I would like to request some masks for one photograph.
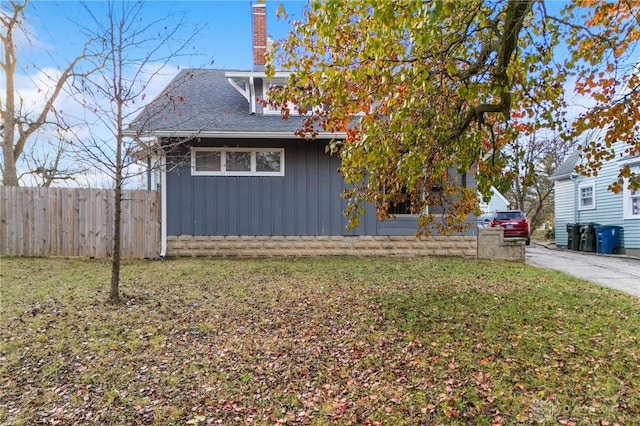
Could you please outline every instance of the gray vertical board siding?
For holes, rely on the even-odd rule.
[[[238,210],[240,206],[238,202],[240,196],[247,196],[247,194],[239,194],[238,177],[225,177],[227,184],[228,193],[227,194],[227,221],[223,230],[223,235],[241,235],[238,223]],[[225,208],[224,204],[221,208]]]
[[[348,204],[348,200],[342,199],[340,204],[341,216],[341,235],[363,235],[361,231],[362,225],[361,223],[354,229],[348,229],[349,217],[342,214],[346,209]],[[342,190],[346,189],[348,185],[343,185]],[[362,223],[362,218],[360,218],[360,222]]]
[[[302,148],[289,144],[285,144],[285,176],[280,178],[283,180],[284,191],[283,196],[283,234],[287,236],[292,236],[296,235],[295,225],[295,216],[298,206],[299,199],[296,199],[295,186],[296,180],[300,178],[297,175],[298,169],[293,165],[300,160],[298,155]],[[303,141],[297,141],[300,145],[304,143]]]
[[[206,181],[202,179],[193,179],[194,186],[193,189],[194,199],[198,199],[202,201],[194,205],[194,218],[193,229],[195,235],[202,235],[206,232],[207,216],[206,218],[208,199],[206,189]]]
[[[415,234],[417,230],[417,216],[409,215],[399,215],[394,218],[390,218],[383,221],[379,222],[378,229],[383,235],[398,236]]]
[[[319,171],[319,150],[309,150],[306,154],[306,162],[307,166],[306,173],[306,186],[305,190],[307,194],[305,202],[306,208],[306,224],[307,228],[306,232],[310,235],[320,235],[319,230],[319,218],[318,213],[319,205],[320,187],[318,175]]]
[[[237,220],[238,222],[237,235],[251,235],[250,232],[251,222],[257,221],[258,217],[253,217],[249,214],[251,207],[251,194],[249,182],[250,177],[237,177],[238,187],[236,193],[238,205],[237,211],[238,213]]]
[[[191,182],[184,180],[182,182],[182,195],[180,203],[182,207],[183,214],[181,219],[182,226],[186,229],[190,230],[190,234],[195,234],[195,230],[194,209],[198,207],[199,198],[196,198],[195,189],[195,185]],[[182,174],[187,176],[188,171]],[[190,212],[189,215],[183,213]]]
[[[342,215],[342,235],[351,235],[355,236],[364,235],[391,235],[383,233],[383,228],[379,228],[382,223],[377,219],[375,205],[371,203],[364,203],[365,215],[359,218],[359,222],[357,227],[348,231],[347,226],[350,218]],[[342,212],[347,208],[348,200],[342,199],[341,206]],[[413,230],[405,235],[415,235],[417,222],[414,221],[414,225]],[[351,187],[343,182],[342,185],[341,192]]]
[[[272,207],[270,212],[271,216],[270,229],[268,224],[265,228],[265,235],[284,235],[284,224],[285,220],[284,207],[284,179],[266,178],[270,181],[272,190],[270,203]],[[285,174],[286,172],[287,153],[285,151]]]
[[[217,184],[215,182],[211,182],[205,179],[201,179],[203,180],[204,197],[206,197],[202,203],[203,209],[203,216],[205,223],[209,228],[208,230],[205,226],[201,232],[206,233],[207,231],[215,233],[217,232],[217,220],[215,220],[216,205],[217,199],[217,194],[211,192]]]
[[[258,179],[250,179],[251,189],[251,201],[252,199],[250,214],[253,219],[254,216],[256,220],[251,221],[250,235],[255,235],[261,232],[270,233],[267,228],[265,218],[268,214],[271,208],[269,202],[266,198],[270,192],[270,188],[260,176]]]
[[[340,159],[335,156],[331,156],[324,152],[324,146],[319,154],[319,176],[320,196],[320,203],[319,218],[321,231],[320,235],[327,235],[340,236],[344,231],[342,224],[342,197],[340,196],[344,183],[338,171],[340,164]]]
[[[348,220],[342,213],[347,203],[340,195],[347,186],[338,172],[340,159],[325,152],[325,141],[306,141],[299,139],[282,140],[272,139],[202,139],[197,146],[231,146],[277,148],[284,148],[285,176],[192,176],[187,147],[177,150],[167,156],[170,166],[167,176],[167,235],[215,235],[219,236],[240,235],[273,236],[370,235],[415,235],[418,218],[406,217],[378,222],[373,204],[365,205],[366,213],[355,230],[349,231],[345,228]]]
[[[380,223],[377,219],[375,205],[371,203],[367,203],[365,206],[365,216],[360,219],[362,230],[362,235],[379,235],[380,231],[379,227]],[[414,227],[413,231],[408,234],[409,235],[415,234],[416,228]]]
[[[309,166],[307,158],[308,150],[296,150],[296,160],[293,165],[295,176],[293,189],[294,201],[294,235],[309,235],[308,227],[307,202],[309,196],[313,196],[312,191],[308,191],[307,184],[309,170]]]
[[[331,227],[339,228],[334,225],[335,221],[331,219],[333,215],[332,209],[335,202],[339,201],[339,198],[331,198],[332,180],[338,174],[334,166],[336,158],[325,154],[324,161],[319,161],[318,168],[319,201],[318,212],[318,217],[319,235],[341,235]]]

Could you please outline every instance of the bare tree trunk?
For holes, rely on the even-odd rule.
[[[8,186],[18,186],[18,180],[16,166],[13,149],[13,135],[9,135],[10,131],[6,131],[4,136],[5,136],[3,143],[3,156],[4,160],[3,169],[3,177],[2,181],[3,185]],[[5,130],[7,127],[5,124]],[[6,120],[5,123],[8,121],[10,120]]]
[[[160,72],[156,71],[149,76],[145,69],[151,63],[157,71],[167,65],[174,54],[165,55],[165,45],[173,45],[174,37],[183,26],[184,22],[180,20],[172,30],[165,26],[159,33],[155,31],[161,21],[148,21],[142,15],[144,2],[122,2],[111,0],[100,6],[87,2],[83,3],[85,8],[92,18],[96,27],[95,33],[86,34],[92,39],[102,40],[101,54],[97,59],[101,66],[98,73],[76,82],[78,90],[83,94],[82,104],[90,111],[95,111],[97,119],[110,130],[109,139],[93,138],[78,142],[83,153],[113,177],[115,186],[112,265],[108,302],[113,303],[121,302],[120,280],[122,249],[122,225],[121,221],[124,184],[132,175],[128,167],[136,161],[134,154],[139,148],[138,143],[124,136],[125,122],[131,120],[136,109],[134,103],[140,99],[144,99],[144,92],[151,78]],[[177,51],[186,48],[194,36],[187,38]],[[94,12],[93,6],[97,10],[105,11],[105,17],[100,17]],[[148,52],[140,58],[131,52]],[[155,47],[149,45],[157,40]]]
[[[551,189],[541,192],[540,188],[536,187],[536,198],[532,202],[530,212],[527,212],[527,216],[529,220],[531,230],[537,229],[541,225],[543,213],[548,198],[551,193]]]
[[[117,112],[116,122],[118,126],[116,142],[115,174],[114,227],[113,253],[112,262],[112,269],[109,301],[113,303],[120,302],[119,288],[120,278],[121,248],[121,233],[122,194],[123,176],[123,168],[122,149],[123,139],[121,130],[122,126],[122,103],[117,95]]]
[[[119,289],[120,275],[121,251],[121,214],[122,190],[121,173],[117,173],[116,180],[115,195],[114,206],[115,210],[114,219],[114,228],[113,247],[112,264],[111,279],[109,301],[113,303],[120,303],[120,297]]]
[[[3,125],[3,134],[2,151],[4,163],[2,169],[3,173],[3,177],[2,181],[5,186],[18,186],[18,180],[15,160],[14,147],[15,107],[14,78],[16,66],[15,47],[13,36],[13,29],[17,24],[19,14],[25,6],[14,6],[14,14],[9,22],[2,21],[8,30],[2,40],[4,49],[4,58],[2,67],[5,73],[5,99],[6,105],[3,109],[1,100],[0,103],[0,110],[4,116]]]
[[[120,301],[119,288],[120,278],[121,244],[121,214],[123,175],[123,136],[122,136],[124,96],[125,95],[123,83],[123,58],[122,53],[125,19],[117,21],[113,13],[109,13],[111,36],[109,41],[111,54],[112,68],[111,82],[113,93],[113,101],[116,107],[115,122],[116,149],[115,156],[115,195],[114,242],[112,264],[112,272],[110,290],[110,301],[115,303]],[[110,3],[109,7],[112,12],[113,4]]]
[[[96,47],[95,39],[91,39],[86,42],[82,53],[70,62],[68,66],[62,70],[60,76],[47,75],[49,81],[54,82],[50,92],[43,92],[44,106],[38,111],[25,111],[21,101],[16,106],[15,85],[16,65],[18,61],[16,54],[15,31],[22,31],[27,33],[26,27],[21,21],[29,0],[13,1],[8,2],[7,12],[0,13],[0,41],[4,54],[0,62],[0,78],[4,77],[5,98],[0,100],[0,114],[3,118],[1,146],[2,144],[2,183],[7,186],[18,186],[22,174],[18,173],[18,162],[23,156],[25,148],[32,143],[32,136],[48,124],[52,124],[63,127],[64,120],[56,115],[54,123],[48,123],[47,119],[50,113],[56,113],[54,104],[70,79],[86,77],[101,67],[102,63],[97,63],[84,72],[79,71],[81,64],[97,57],[101,52],[92,50]],[[41,70],[45,75],[47,70]],[[57,177],[57,171],[52,176]]]

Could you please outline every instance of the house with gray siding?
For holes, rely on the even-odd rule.
[[[626,164],[630,165],[636,172],[640,172],[640,157],[630,157],[624,153],[624,147],[621,142],[612,146],[617,154],[615,159],[605,162],[597,176],[587,177],[577,174],[574,170],[576,165],[582,160],[578,151],[571,154],[558,168],[551,178],[554,183],[555,242],[558,247],[567,247],[568,241],[567,224],[584,223],[595,223],[605,226],[618,226],[622,227],[620,246],[617,252],[640,256],[640,191],[630,191],[626,186],[621,193],[616,194],[608,190],[608,186],[617,179],[620,167]]]
[[[148,105],[130,126],[129,136],[146,140],[147,146],[162,147],[153,154],[161,165],[153,182],[161,190],[162,210],[162,246],[160,255],[233,255],[237,256],[327,254],[416,254],[476,256],[476,228],[472,225],[466,234],[416,239],[418,216],[400,209],[393,219],[377,220],[374,205],[367,204],[359,226],[347,231],[347,218],[342,214],[347,204],[340,194],[347,188],[339,172],[340,158],[327,153],[327,144],[346,135],[338,133],[320,133],[312,139],[301,139],[295,132],[301,127],[302,117],[293,115],[284,121],[279,111],[261,104],[260,99],[268,96],[269,86],[286,84],[288,73],[279,71],[269,80],[263,71],[266,39],[265,4],[252,5],[254,46],[254,70],[190,69],[180,71],[160,95]],[[473,173],[452,177],[465,185],[475,185]],[[442,206],[429,206],[431,214],[442,212]]]

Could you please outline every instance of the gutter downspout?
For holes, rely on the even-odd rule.
[[[147,183],[147,190],[152,190],[152,160],[150,154],[147,158],[147,165],[146,163],[147,169],[146,173]]]
[[[570,179],[573,183],[574,187],[574,223],[578,223],[579,221],[579,210],[578,205],[579,207],[578,188],[578,183],[577,178],[579,175],[575,173],[571,173],[570,175]]]
[[[167,207],[166,174],[166,155],[167,154],[163,153],[160,160],[161,164],[160,182],[161,196],[161,249],[159,255],[160,259],[164,259],[166,255],[167,247]]]

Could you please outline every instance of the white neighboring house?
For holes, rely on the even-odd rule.
[[[615,194],[607,189],[608,185],[616,180],[621,166],[627,164],[636,172],[640,172],[640,156],[632,157],[624,154],[624,144],[618,143],[613,146],[618,158],[604,163],[598,175],[594,177],[586,177],[575,173],[574,168],[581,161],[578,151],[572,153],[550,178],[554,181],[555,242],[558,247],[566,247],[568,243],[568,235],[566,225],[572,223],[595,223],[605,226],[619,226],[623,228],[621,235],[621,252],[631,255],[640,256],[640,191],[630,191],[625,187],[621,193]]]
[[[479,206],[483,214],[486,213],[491,213],[497,210],[508,210],[510,205],[509,201],[505,198],[503,194],[494,187],[491,187],[492,194],[490,199],[488,203],[483,202],[481,196]]]

